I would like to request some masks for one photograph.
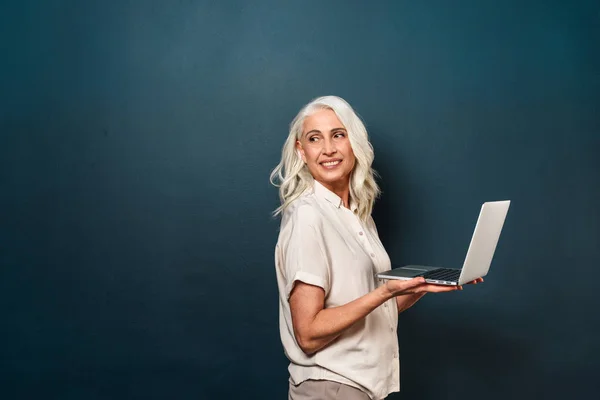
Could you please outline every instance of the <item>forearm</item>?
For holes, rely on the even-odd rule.
[[[407,281],[391,280],[369,293],[353,301],[341,306],[330,308],[325,308],[325,293],[323,288],[300,282],[296,284],[290,295],[290,308],[292,316],[294,333],[300,347],[307,354],[311,354],[321,349],[338,337],[341,333],[366,316],[376,308],[393,297],[402,296],[398,308],[403,311],[420,299],[425,292],[444,292],[456,290],[456,287],[427,284],[422,277],[412,279]]]
[[[406,310],[411,307],[426,294],[424,291],[423,293],[419,293],[403,295],[396,297],[396,301],[398,310],[398,314]]]
[[[326,346],[334,340],[347,329],[368,315],[368,314],[388,300],[392,298],[392,294],[386,288],[384,285],[361,297],[351,302],[341,306],[323,309],[319,311],[308,325],[302,329],[302,334],[297,336],[299,339],[301,347],[307,354],[311,354],[320,350]]]

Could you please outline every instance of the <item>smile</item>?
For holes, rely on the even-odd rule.
[[[331,168],[336,166],[340,164],[343,161],[341,160],[333,160],[331,161],[323,162],[320,164],[327,168]]]

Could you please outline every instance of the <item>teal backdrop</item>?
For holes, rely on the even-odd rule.
[[[279,202],[267,176],[278,161],[289,123],[301,106],[319,95],[336,94],[350,101],[370,131],[383,193],[373,213],[382,239],[394,263],[431,263],[460,268],[482,201],[510,199],[512,203],[487,282],[449,295],[429,295],[399,318],[402,392],[389,399],[511,399],[595,398],[600,388],[600,319],[597,277],[600,264],[600,6],[597,1],[294,1],[149,1],[4,0],[0,6],[0,391],[1,399],[180,399],[287,398],[288,371],[278,333],[278,302],[273,257],[279,222],[269,215]]]

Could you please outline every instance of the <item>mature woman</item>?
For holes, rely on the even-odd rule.
[[[348,103],[339,97],[327,96],[313,100],[302,109],[292,122],[282,153],[282,159],[271,175],[271,181],[278,186],[282,205],[275,212],[282,215],[280,232],[275,252],[276,269],[280,301],[280,333],[286,356],[290,361],[289,399],[381,399],[399,389],[399,366],[396,328],[399,313],[411,307],[427,292],[445,292],[463,289],[459,287],[431,285],[418,278],[408,281],[376,279],[376,273],[391,269],[390,260],[379,238],[371,214],[374,202],[379,193],[372,166],[374,155],[365,127]]]

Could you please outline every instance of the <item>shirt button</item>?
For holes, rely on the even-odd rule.
[[[375,258],[375,254],[373,253],[371,253],[370,256],[374,258]]]
[[[387,308],[387,303],[386,304],[385,302],[384,307]]]
[[[394,331],[393,327],[390,327],[390,331],[393,332]]]
[[[365,234],[361,231],[360,233],[359,231],[359,235],[362,236]]]

